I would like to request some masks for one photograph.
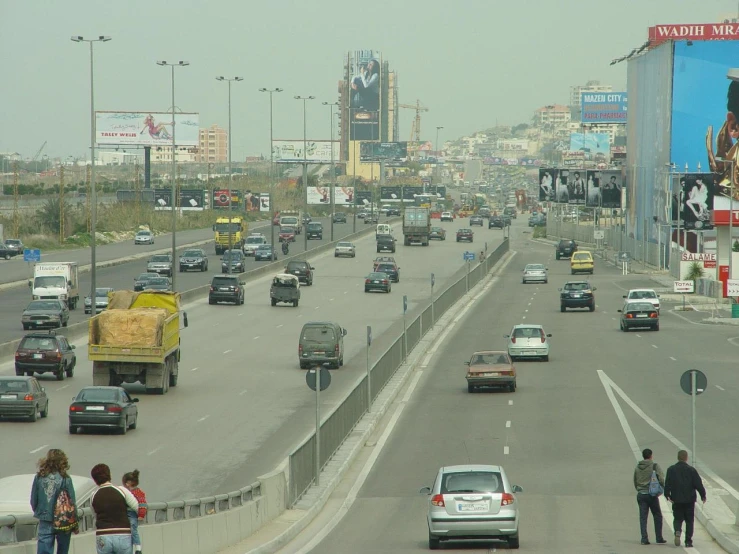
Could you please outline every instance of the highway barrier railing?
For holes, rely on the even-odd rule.
[[[268,523],[296,504],[315,481],[315,431],[292,451],[284,462],[271,473],[260,477],[258,481],[237,491],[203,498],[165,502],[149,502],[147,518],[139,529],[147,554],[214,554],[251,536]],[[373,402],[408,356],[432,327],[432,302],[430,296],[417,310],[419,314],[406,323],[406,336],[401,333],[382,353],[370,369],[371,396]],[[324,468],[370,408],[367,399],[367,375],[360,378],[354,388],[339,405],[324,418],[321,424],[321,452],[320,467]],[[509,240],[505,241],[485,257],[461,269],[448,280],[446,288],[433,296],[433,320],[437,320],[479,282],[484,279],[495,265],[509,251]],[[0,516],[0,551],[4,554],[29,554],[35,551],[35,541],[17,542],[18,528],[33,526],[32,533],[34,537],[37,520],[29,515]],[[72,537],[73,552],[94,552],[94,532],[83,532],[94,530],[94,515],[88,506],[80,510],[82,533]],[[252,279],[275,270],[278,265],[285,263],[285,259],[242,275]],[[325,252],[333,248],[336,241],[290,257],[296,259]],[[188,291],[190,301],[207,294],[207,286]],[[339,240],[352,240],[374,232],[372,227]]]

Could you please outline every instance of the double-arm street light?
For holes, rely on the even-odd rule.
[[[91,120],[90,135],[91,167],[90,165],[90,183],[91,187],[90,196],[90,205],[91,237],[90,241],[91,253],[91,289],[90,296],[93,307],[95,305],[96,295],[96,217],[97,205],[95,175],[95,122],[94,95],[94,50],[93,46],[95,42],[106,42],[112,39],[108,36],[102,36],[92,39],[86,39],[81,36],[74,36],[70,39],[75,42],[85,42],[89,43],[90,56],[90,116]],[[91,317],[96,316],[96,310],[91,310]]]
[[[284,90],[280,88],[269,89],[265,88],[260,88],[259,91],[269,93],[270,131],[270,143],[269,147],[270,155],[270,166],[269,170],[270,190],[270,222],[272,219],[272,215],[275,211],[274,202],[274,165],[273,142],[273,93],[278,93]],[[271,240],[272,248],[275,249],[275,238],[274,225],[272,221],[271,228]]]
[[[308,189],[307,166],[307,134],[306,111],[306,101],[315,99],[315,96],[308,96],[304,97],[300,96],[294,96],[295,100],[303,100],[303,122],[304,132],[303,159],[304,157],[303,166],[303,172],[302,181],[304,192],[304,214],[307,215],[308,211],[308,204],[307,199]],[[307,238],[308,234],[306,229],[303,230],[304,236],[304,252],[308,250]]]
[[[224,81],[228,83],[228,173],[229,177],[228,198],[228,209],[229,213],[228,226],[228,237],[229,259],[227,265],[227,269],[226,273],[231,274],[231,260],[233,244],[232,243],[233,231],[231,227],[232,213],[232,194],[231,190],[232,186],[232,145],[233,139],[232,130],[231,107],[231,83],[236,82],[243,81],[242,77],[227,78],[219,75],[216,79],[222,82]]]
[[[182,61],[168,63],[167,61],[157,61],[157,65],[171,67],[171,79],[172,119],[171,125],[172,127],[171,137],[172,141],[171,147],[172,153],[172,174],[171,178],[172,182],[170,204],[172,212],[172,242],[171,246],[172,278],[172,290],[176,292],[176,277],[177,273],[174,269],[177,263],[176,256],[176,232],[177,214],[176,207],[178,202],[176,184],[176,159],[175,122],[175,67],[181,67],[188,66],[190,62]]]
[[[331,180],[330,184],[331,224],[330,230],[331,241],[334,242],[334,222],[335,200],[335,182],[334,149],[334,128],[333,123],[334,107],[341,105],[338,101],[333,103],[327,102],[323,102],[322,105],[329,107],[330,115],[330,141],[331,155],[330,176]]]

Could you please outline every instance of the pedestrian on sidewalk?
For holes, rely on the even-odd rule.
[[[685,547],[693,547],[692,539],[694,528],[694,511],[698,493],[703,503],[706,503],[706,492],[700,476],[695,468],[687,463],[689,454],[684,450],[680,450],[677,456],[678,462],[668,468],[665,481],[665,498],[671,502],[674,521],[673,525],[675,533],[674,544],[680,547],[682,525],[685,521]]]
[[[129,508],[127,512],[131,526],[131,532],[134,554],[142,552],[141,540],[138,530],[138,524],[145,519],[147,511],[145,492],[139,488],[139,470],[135,469],[134,471],[125,473],[122,478],[123,484],[133,495],[138,502],[138,511],[134,511]]]
[[[639,515],[642,545],[649,545],[647,526],[649,513],[651,511],[654,523],[656,543],[663,544],[667,542],[663,537],[663,516],[658,499],[664,491],[665,479],[662,469],[653,459],[653,453],[651,449],[647,448],[642,451],[643,459],[638,462],[634,471],[633,480],[637,495],[637,502],[639,509]]]

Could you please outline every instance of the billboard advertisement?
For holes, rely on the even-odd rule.
[[[559,181],[559,170],[552,168],[540,168],[539,173],[539,202],[557,202],[556,186],[562,187]]]
[[[246,191],[244,194],[244,205],[245,211],[260,211],[260,193],[256,192]]]
[[[276,163],[301,163],[305,161],[309,163],[320,164],[330,163],[332,158],[332,143],[333,145],[333,157],[334,161],[340,160],[340,142],[322,141],[284,140],[274,140],[272,144],[273,158]],[[305,146],[306,153],[305,158],[303,151]]]
[[[610,135],[602,133],[570,133],[570,143],[569,152],[580,151],[591,154],[601,154],[605,156],[610,156]]]
[[[408,157],[407,146],[407,142],[392,142],[388,143],[374,142],[360,142],[360,162],[376,162],[382,160],[401,160]]]
[[[171,146],[172,140],[172,113],[97,111],[95,115],[95,129],[96,143],[101,145]],[[199,113],[175,113],[176,133],[176,146],[199,146]]]
[[[330,205],[330,186],[309,186],[307,190],[307,203],[310,205]],[[354,194],[354,187],[335,187],[334,196],[334,201],[335,205],[349,205],[353,202]]]
[[[384,203],[391,202],[398,202],[402,201],[402,186],[382,186],[380,189],[380,201]]]
[[[621,203],[623,183],[621,171],[617,170],[608,170],[598,171],[592,170],[587,172],[587,186],[586,207],[597,207],[613,209],[621,208]]]
[[[627,92],[610,92],[608,93],[581,93],[581,122],[587,124],[625,124],[627,117]]]
[[[205,209],[205,191],[201,189],[179,189],[179,200],[177,206],[183,210],[197,211]],[[171,189],[166,188],[160,189],[153,189],[155,210],[171,210]]]
[[[564,176],[567,178],[567,203],[575,205],[582,205],[586,203],[586,172],[581,169],[573,169],[569,174]],[[569,170],[561,170],[560,173],[563,174]]]
[[[354,198],[355,198],[355,202],[357,206],[370,206],[372,203],[372,190],[365,190],[363,191],[356,191]]]
[[[405,185],[403,188],[403,202],[414,202],[416,195],[424,194],[423,186],[412,186]]]
[[[229,193],[228,189],[213,189],[212,206],[215,209],[228,209],[229,203]],[[242,194],[240,190],[231,190],[231,202],[232,210],[237,210],[241,209],[241,204]]]
[[[728,212],[730,208],[732,164],[721,159],[737,160],[738,150],[736,139],[739,135],[739,60],[739,41],[718,41],[696,42],[689,48],[685,42],[675,42],[674,47],[674,62],[672,120],[671,160],[679,168],[687,167],[693,172],[710,171],[717,174],[715,188],[706,184],[714,205],[708,209],[723,213],[716,215],[715,220],[728,223]],[[695,205],[685,190],[699,192],[701,200],[706,193],[700,186],[696,189],[689,182],[682,187],[684,193],[682,215],[686,216],[686,222],[691,222],[696,215],[686,204]],[[739,167],[734,163],[735,195],[739,181]],[[705,221],[698,219],[694,228],[705,229]]]
[[[680,207],[681,211],[680,215],[682,227],[689,230],[705,230],[713,228],[712,213],[714,206],[714,186],[717,176],[711,173],[688,173],[680,176],[681,200]]]
[[[270,212],[271,210],[270,200],[271,198],[269,193],[261,193],[259,196],[259,212]]]
[[[349,89],[349,108],[350,140],[369,141],[375,141],[380,140],[380,97],[382,72],[379,52],[371,50],[360,50],[353,53],[349,70],[350,74]]]
[[[657,25],[649,27],[648,34],[650,45],[653,47],[668,40],[683,41],[702,41],[725,40],[736,40],[739,33],[739,29],[736,23],[725,23],[689,24],[677,24]]]

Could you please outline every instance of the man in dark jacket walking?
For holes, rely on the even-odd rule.
[[[681,449],[678,453],[678,462],[668,468],[665,481],[665,498],[673,503],[672,507],[674,520],[675,540],[675,545],[680,546],[681,533],[683,521],[685,522],[685,547],[693,547],[692,540],[694,526],[694,517],[695,503],[697,499],[696,491],[700,495],[702,502],[706,503],[706,492],[701,479],[696,469],[688,464],[688,452]]]
[[[637,494],[637,501],[639,509],[641,536],[641,544],[646,545],[650,544],[648,539],[647,524],[650,510],[654,519],[655,537],[658,544],[667,543],[662,534],[663,518],[659,502],[659,495],[652,495],[649,491],[652,473],[655,473],[660,485],[664,487],[665,481],[663,472],[659,464],[653,461],[653,453],[651,449],[647,448],[642,451],[643,460],[639,461],[634,471],[633,481]]]

